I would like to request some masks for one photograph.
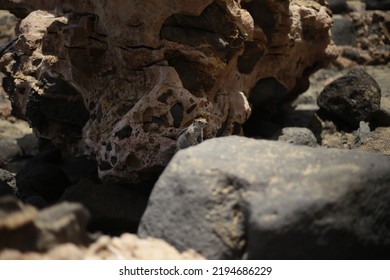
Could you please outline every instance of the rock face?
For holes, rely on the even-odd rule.
[[[390,210],[388,202],[390,198],[390,158],[373,154],[334,149],[312,148],[272,141],[256,140],[234,136],[207,140],[194,147],[178,152],[167,167],[154,188],[146,211],[141,221],[139,232],[140,236],[154,236],[165,240],[180,250],[192,248],[206,257],[212,259],[352,259],[387,258],[390,247],[390,232],[386,221],[389,217]]]
[[[360,121],[370,121],[374,113],[380,110],[381,89],[376,81],[362,68],[357,68],[351,70],[344,76],[334,81],[323,89],[317,100],[319,107],[329,114],[345,122],[353,128],[357,128]]]
[[[309,75],[335,57],[336,53],[330,42],[329,31],[332,21],[329,11],[320,1],[302,0],[287,0],[235,1],[231,0],[179,1],[90,1],[17,1],[1,0],[0,8],[7,9],[21,18],[18,40],[4,50],[0,65],[4,74],[3,87],[12,98],[15,113],[28,119],[37,135],[51,140],[63,149],[71,150],[75,154],[84,154],[96,158],[99,164],[99,175],[104,180],[122,180],[135,182],[159,170],[166,165],[174,153],[177,135],[198,117],[206,118],[209,124],[205,131],[205,138],[241,133],[241,126],[249,117],[251,110],[247,100],[251,95],[254,100],[262,99],[261,85],[270,80],[284,89],[287,98],[307,89]]]

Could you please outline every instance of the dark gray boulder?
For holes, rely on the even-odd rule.
[[[325,259],[329,258],[348,259],[386,258],[390,256],[390,230],[388,221],[390,217],[390,158],[374,154],[336,149],[311,148],[272,141],[258,140],[232,136],[208,140],[194,147],[178,152],[167,167],[156,184],[151,195],[148,206],[141,222],[138,233],[141,237],[152,236],[166,240],[180,250],[192,248],[210,259]]]
[[[379,111],[380,107],[381,93],[381,89],[375,79],[371,76],[362,68],[356,68],[351,70],[344,76],[327,85],[320,94],[317,100],[318,106],[325,112],[331,116],[346,123],[352,128],[357,129],[360,121],[369,121],[375,112]]]

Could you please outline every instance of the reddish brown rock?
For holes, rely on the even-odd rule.
[[[247,99],[252,93],[252,89],[263,79],[271,77],[283,86],[291,97],[308,88],[308,76],[336,56],[335,49],[330,43],[329,30],[332,24],[330,13],[322,1],[296,0],[233,1],[233,0],[120,2],[116,1],[69,1],[65,4],[61,1],[11,1],[1,0],[0,5],[23,18],[19,28],[20,36],[13,46],[9,48],[0,61],[0,66],[5,75],[3,86],[12,99],[15,112],[28,118],[37,135],[52,140],[59,146],[76,154],[86,154],[96,158],[99,164],[100,177],[105,180],[137,181],[161,170],[174,155],[177,135],[196,118],[205,117],[209,124],[205,131],[205,138],[241,133],[241,126],[252,112]]]

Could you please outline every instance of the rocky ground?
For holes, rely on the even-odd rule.
[[[163,172],[154,170],[139,183],[120,183],[107,180],[103,183],[98,173],[98,162],[86,156],[76,157],[61,146],[35,136],[28,122],[11,114],[12,108],[7,94],[2,89],[0,99],[0,259],[291,259],[388,259],[390,250],[389,206],[390,194],[390,22],[389,1],[329,1],[329,5],[333,12],[332,38],[339,55],[330,65],[310,75],[310,87],[301,95],[286,94],[286,89],[273,79],[263,78],[248,100],[252,116],[242,124],[241,136],[212,137],[207,132],[203,143],[176,153]],[[0,39],[3,46],[14,39],[12,29],[17,20],[4,11],[1,15],[2,26]],[[38,134],[54,135],[41,129]],[[7,86],[7,77],[3,76],[3,86]]]

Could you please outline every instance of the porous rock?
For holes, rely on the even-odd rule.
[[[317,99],[318,105],[323,111],[336,118],[345,122],[353,128],[357,128],[360,121],[370,121],[373,114],[380,110],[381,89],[376,81],[362,68],[356,68],[351,70],[344,76],[334,81],[325,87]]]
[[[258,140],[231,136],[208,140],[194,147],[178,152],[162,174],[154,188],[146,211],[141,221],[139,232],[140,236],[152,236],[166,240],[180,250],[192,248],[209,259],[368,259],[387,258],[390,245],[390,233],[385,221],[389,218],[390,180],[390,157],[373,154],[336,149],[312,148],[272,141]]]
[[[22,252],[27,251],[37,251],[41,252],[49,250],[59,244],[70,242],[80,245],[88,245],[91,240],[86,231],[87,222],[89,216],[87,210],[79,204],[73,203],[64,203],[39,211],[34,207],[27,205],[10,196],[0,197],[0,249],[11,248],[16,249]]]
[[[21,18],[18,39],[4,51],[0,64],[4,74],[3,87],[12,98],[15,114],[27,117],[37,135],[51,140],[63,149],[95,158],[99,165],[99,177],[105,180],[137,181],[161,171],[174,154],[177,135],[197,117],[205,117],[209,124],[205,131],[205,138],[241,133],[241,125],[248,119],[251,110],[247,100],[258,81],[272,77],[289,92],[296,94],[303,91],[309,75],[336,56],[335,48],[330,43],[331,14],[323,1],[302,0],[236,1],[229,0],[185,1],[98,1],[53,1],[23,0],[19,1],[1,0],[0,5]]]

